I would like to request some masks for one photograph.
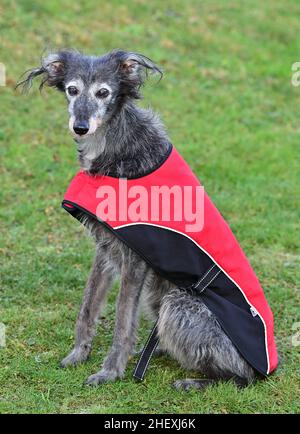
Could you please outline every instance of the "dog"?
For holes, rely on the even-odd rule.
[[[116,275],[120,276],[120,288],[116,306],[116,319],[112,345],[100,371],[90,376],[86,381],[86,385],[98,385],[123,377],[129,357],[134,350],[141,300],[151,314],[158,319],[158,330],[159,346],[156,353],[167,353],[177,360],[186,370],[195,370],[206,377],[197,379],[179,379],[173,384],[176,389],[202,389],[219,381],[233,380],[238,386],[245,386],[257,379],[257,373],[240,353],[221,327],[216,317],[200,298],[181,289],[155,272],[146,262],[95,219],[83,214],[81,218],[95,240],[95,259],[85,289],[76,324],[74,349],[61,362],[62,367],[75,366],[86,361],[90,355],[98,319],[105,302],[106,295],[111,287]],[[40,76],[42,80],[40,86],[48,85],[64,93],[68,103],[69,127],[77,146],[77,153],[81,169],[92,176],[109,174],[121,178],[138,177],[160,164],[170,141],[167,133],[157,114],[150,109],[142,109],[135,103],[141,96],[140,91],[149,74],[157,74],[162,78],[162,71],[153,61],[141,54],[118,49],[101,56],[88,56],[72,50],[62,50],[48,54],[41,60],[41,65],[27,72],[26,78],[19,83],[26,89],[30,88],[34,79]]]

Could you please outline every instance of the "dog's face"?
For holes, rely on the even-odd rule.
[[[103,126],[122,106],[130,98],[140,98],[139,90],[144,81],[147,71],[162,73],[157,66],[149,59],[139,54],[119,50],[115,50],[101,57],[91,56],[85,56],[76,52],[63,50],[55,53],[51,53],[43,59],[41,67],[31,70],[25,80],[19,84],[30,86],[33,78],[40,75],[44,76],[41,86],[45,84],[54,87],[65,93],[69,105],[68,109],[70,117],[69,127],[77,141],[95,133],[99,127]]]

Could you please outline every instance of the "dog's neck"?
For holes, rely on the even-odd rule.
[[[164,128],[159,119],[151,110],[142,109],[131,103],[127,103],[105,124],[101,127],[92,135],[80,141],[78,145],[79,161],[82,169],[93,175],[101,175],[109,174],[113,176],[128,178],[141,176],[157,166],[163,159],[168,151],[169,145],[169,140]]]

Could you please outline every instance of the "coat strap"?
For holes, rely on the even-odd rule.
[[[215,264],[213,264],[206,273],[202,276],[200,280],[194,284],[192,288],[196,293],[200,293],[204,291],[216,278],[221,272],[220,268]]]
[[[151,357],[157,346],[159,341],[157,334],[157,326],[158,320],[157,320],[152,330],[144,347],[140,357],[137,363],[133,374],[134,378],[139,379],[137,380],[143,381],[145,374],[146,371],[148,367]]]
[[[136,365],[133,375],[137,380],[143,381],[145,374],[149,364],[151,358],[159,342],[157,331],[157,326],[158,320],[157,320],[152,330],[144,347],[140,357]],[[219,275],[221,271],[215,263],[195,284],[191,286],[192,291],[197,294],[199,294],[205,290],[215,279]]]

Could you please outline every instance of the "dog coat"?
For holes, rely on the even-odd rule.
[[[83,212],[99,221],[150,265],[158,274],[184,290],[197,294],[216,317],[220,325],[241,354],[254,369],[264,375],[270,374],[277,366],[277,353],[273,333],[273,317],[260,284],[244,253],[226,222],[203,189],[190,168],[174,147],[170,144],[169,150],[162,163],[151,172],[126,181],[113,176],[92,176],[80,170],[70,183],[62,203],[63,208],[80,220]],[[196,208],[197,198],[201,198],[201,208],[196,210],[202,214],[198,229],[191,231],[191,218],[179,212],[183,205],[175,191],[189,192],[188,204]],[[157,342],[156,329],[153,329],[135,372],[135,376],[142,379]],[[164,196],[156,193],[161,188],[175,193]],[[169,201],[164,217],[157,201],[162,207]],[[155,195],[157,203],[152,203]],[[190,195],[197,190],[198,194]],[[154,195],[153,185],[156,189]]]

